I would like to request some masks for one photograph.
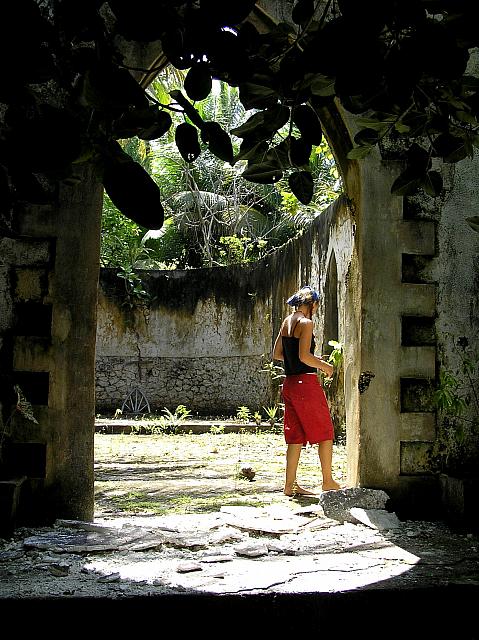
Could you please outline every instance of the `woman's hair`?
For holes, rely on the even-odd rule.
[[[287,300],[287,304],[296,308],[304,304],[312,307],[313,303],[319,301],[319,295],[317,291],[308,285],[304,285],[295,293]]]

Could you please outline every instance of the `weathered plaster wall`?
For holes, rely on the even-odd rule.
[[[269,357],[272,330],[264,321],[264,315],[268,313],[270,292],[257,290],[255,283],[256,274],[231,270],[225,282],[225,270],[213,269],[207,274],[188,271],[174,272],[157,272],[151,277],[144,273],[144,283],[151,295],[163,303],[152,302],[148,308],[129,310],[121,307],[121,297],[114,274],[103,273],[100,283],[98,332],[97,337],[97,407],[102,410],[120,408],[128,393],[138,386],[147,397],[152,409],[158,411],[166,407],[172,410],[182,403],[197,413],[210,414],[234,413],[240,404],[256,410],[269,403],[267,375],[260,373],[263,364]],[[206,279],[218,287],[217,295],[210,290]],[[222,287],[227,287],[227,296],[220,293]]]
[[[151,301],[148,307],[131,309],[126,303],[123,284],[113,272],[103,271],[100,282],[97,342],[96,399],[97,411],[113,411],[121,407],[131,389],[140,388],[147,398],[152,410],[159,411],[165,407],[173,410],[181,403],[194,412],[210,415],[234,414],[239,406],[244,405],[255,411],[275,403],[270,377],[261,371],[263,365],[271,360],[271,348],[281,320],[288,311],[285,300],[300,284],[309,282],[323,291],[325,282],[325,266],[332,251],[337,252],[341,302],[345,295],[345,276],[351,251],[352,233],[345,202],[341,199],[323,213],[300,239],[290,242],[283,248],[257,264],[240,268],[236,267],[167,272],[143,273],[143,282]],[[319,316],[315,328],[320,346],[323,339],[323,318]]]

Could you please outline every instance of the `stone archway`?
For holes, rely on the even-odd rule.
[[[432,411],[413,410],[403,404],[401,390],[412,384],[429,384],[435,377],[435,346],[431,344],[408,346],[401,341],[400,329],[403,315],[431,319],[436,316],[435,283],[410,283],[403,276],[403,256],[416,255],[431,256],[435,255],[435,231],[433,222],[403,216],[403,199],[391,195],[390,187],[402,164],[377,151],[360,162],[348,160],[347,156],[357,129],[354,118],[335,102],[321,108],[320,117],[324,132],[342,175],[351,214],[349,223],[355,231],[347,274],[348,282],[340,301],[338,328],[344,347],[344,382],[346,411],[349,481],[351,485],[385,489],[398,502],[411,502],[410,496],[430,495],[436,491],[435,480],[430,477],[426,463],[427,453],[434,438],[435,417]],[[250,19],[260,31],[268,31],[272,25],[288,18],[291,7],[290,3],[265,0],[258,3]],[[161,54],[150,51],[150,68],[159,69],[165,61]],[[146,73],[139,80],[144,86],[151,81],[153,75]]]

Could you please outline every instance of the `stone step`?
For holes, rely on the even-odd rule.
[[[274,429],[282,429],[282,424],[276,423],[273,427],[270,423],[262,422],[260,426],[253,422],[245,423],[239,423],[222,421],[208,420],[201,421],[184,421],[173,427],[179,432],[206,433],[217,430],[224,430],[224,433],[238,433],[242,431],[249,433],[254,433],[258,430],[267,431]],[[95,433],[115,434],[130,433],[134,430],[140,433],[151,433],[152,429],[155,425],[160,427],[159,420],[137,420],[133,419],[109,420],[97,419],[95,422]],[[167,428],[171,430],[171,426]]]

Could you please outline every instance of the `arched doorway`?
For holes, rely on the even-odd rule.
[[[431,434],[432,412],[407,411],[401,403],[401,391],[408,380],[427,380],[435,376],[435,348],[430,345],[401,345],[401,318],[406,315],[416,317],[433,317],[435,312],[435,289],[432,283],[410,283],[402,278],[402,255],[430,255],[434,253],[434,225],[426,220],[404,219],[401,199],[390,195],[391,178],[397,168],[394,162],[383,160],[378,152],[360,162],[346,160],[355,128],[354,119],[333,102],[320,110],[321,122],[342,174],[349,203],[349,222],[354,235],[342,300],[336,301],[339,313],[338,327],[344,326],[344,380],[350,484],[384,488],[395,498],[403,499],[416,489],[428,491],[431,485],[422,461]],[[100,186],[89,175],[80,186],[64,188],[56,210],[38,208],[19,213],[19,231],[23,238],[8,275],[10,295],[8,312],[12,317],[15,304],[35,300],[39,306],[51,305],[51,332],[49,336],[25,335],[12,331],[8,348],[4,351],[12,369],[19,374],[32,374],[44,391],[40,405],[41,423],[37,430],[27,424],[18,424],[19,439],[25,444],[42,443],[46,452],[41,478],[44,512],[55,516],[89,519],[93,511],[93,445],[95,302],[98,267],[98,245],[100,212]],[[128,52],[128,61],[139,67],[160,69],[162,57],[158,45]],[[55,286],[46,290],[31,284],[34,271],[42,270]],[[288,3],[264,3],[270,11],[283,11]],[[264,13],[263,29],[267,31],[273,18]],[[142,73],[141,83],[145,85],[151,80],[151,73]],[[33,250],[25,260],[26,246]],[[338,265],[341,257],[335,251],[335,259]]]

